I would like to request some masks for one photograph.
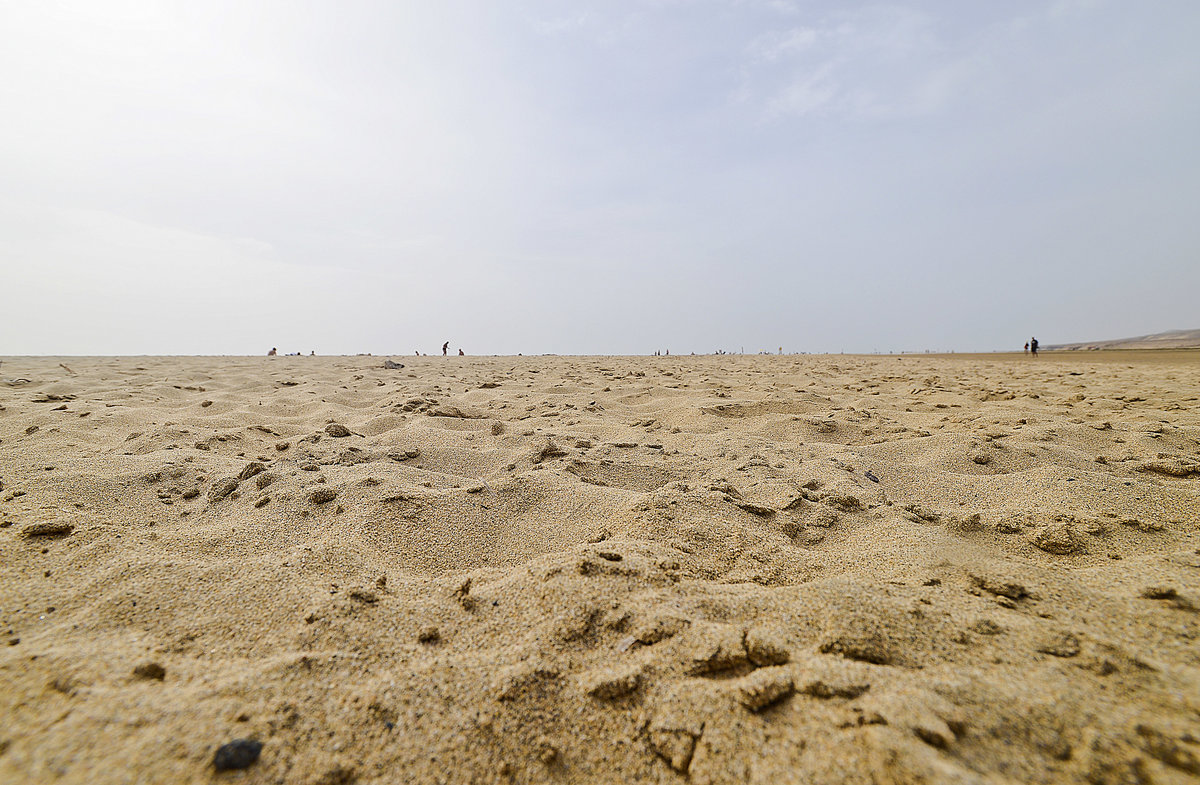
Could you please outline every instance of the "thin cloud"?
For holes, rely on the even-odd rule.
[[[824,116],[871,119],[916,117],[944,111],[966,85],[977,57],[955,51],[937,36],[937,20],[925,13],[898,8],[872,8],[859,11],[833,13],[813,24],[769,32],[756,38],[748,48],[748,61],[738,95],[744,101],[759,102],[767,119],[778,120],[789,117]]]

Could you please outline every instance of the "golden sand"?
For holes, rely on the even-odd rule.
[[[0,368],[0,778],[3,783],[745,783],[1188,783],[1200,770],[1200,352],[1117,352],[1080,355],[395,358],[405,369],[383,369],[383,358],[7,358]],[[261,755],[243,771],[216,772],[217,747],[240,738],[262,743]]]

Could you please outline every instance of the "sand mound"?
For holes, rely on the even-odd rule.
[[[383,369],[375,358],[69,358],[6,359],[5,372],[29,380],[0,386],[0,782],[18,782],[654,782],[1187,782],[1200,774],[1200,467],[1199,362],[1158,352],[1151,358],[900,357],[406,358],[404,369]]]

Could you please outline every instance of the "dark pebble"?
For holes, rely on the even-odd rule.
[[[238,479],[242,481],[249,479],[265,471],[265,467],[263,463],[256,461],[248,464],[243,469],[239,475]]]
[[[22,534],[28,538],[38,538],[43,537],[54,538],[61,537],[71,534],[74,528],[73,524],[62,521],[44,521],[31,524],[23,529]]]
[[[216,750],[213,761],[214,768],[218,771],[244,769],[254,764],[259,758],[263,746],[261,742],[245,739],[238,739],[223,745]]]
[[[137,665],[132,672],[136,678],[148,680],[157,680],[161,681],[165,679],[166,672],[164,667],[160,664],[156,662],[149,662]]]
[[[331,501],[336,497],[337,493],[333,488],[323,487],[312,491],[309,498],[312,503],[321,504]]]

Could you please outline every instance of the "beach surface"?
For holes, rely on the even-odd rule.
[[[7,783],[806,783],[1190,783],[1200,776],[1200,351],[928,356],[391,357],[405,368],[384,369],[384,357],[4,358],[0,370],[0,782]]]

